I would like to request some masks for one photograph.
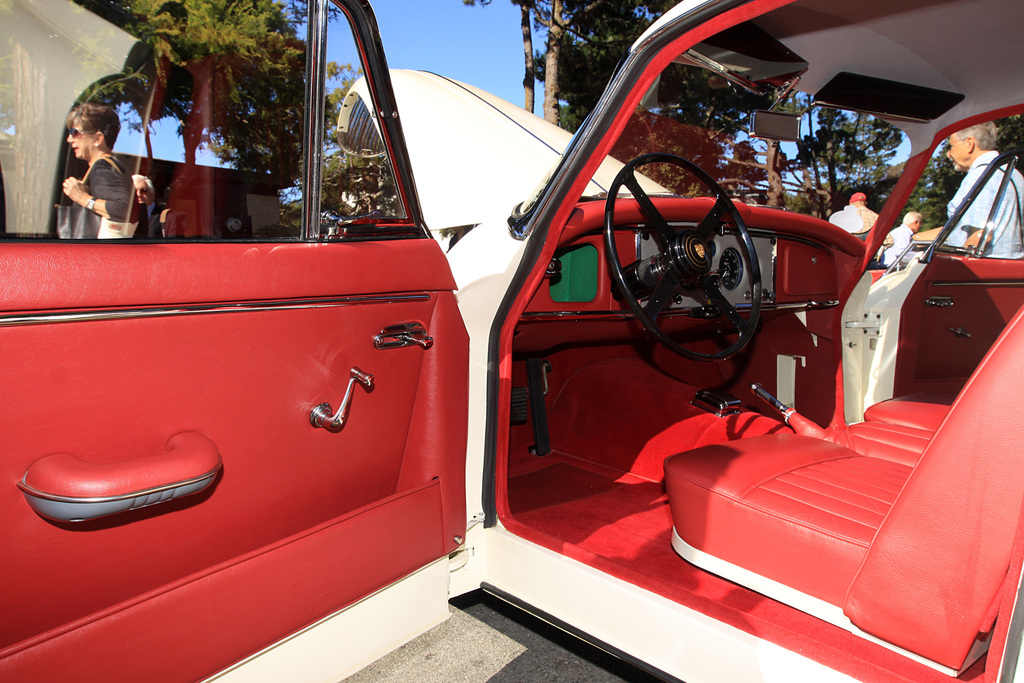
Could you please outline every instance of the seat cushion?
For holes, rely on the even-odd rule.
[[[956,394],[941,394],[917,393],[885,400],[870,406],[864,413],[865,422],[878,422],[924,430],[934,433],[948,413],[949,409],[956,397]]]
[[[863,455],[898,462],[911,467],[915,466],[935,432],[931,431],[881,422],[864,422],[849,425],[846,430],[846,445]]]
[[[665,461],[665,479],[675,531],[686,544],[707,554],[837,606],[843,605],[847,588],[856,573],[877,530],[911,472],[911,465],[888,459],[866,456],[831,442],[789,434],[775,434],[708,446],[675,455]]]

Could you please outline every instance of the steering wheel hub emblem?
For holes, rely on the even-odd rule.
[[[684,240],[684,249],[690,269],[699,274],[705,273],[709,271],[711,266],[711,250],[701,237],[695,233],[687,233]]]
[[[674,242],[667,251],[671,265],[677,276],[682,282],[692,282],[711,270],[712,247],[696,232],[688,230],[678,234]]]

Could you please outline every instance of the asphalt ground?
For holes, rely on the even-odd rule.
[[[606,653],[488,594],[478,591],[451,601],[451,618],[409,643],[346,679],[344,683],[481,683],[488,681],[495,683],[547,682],[554,683],[654,683],[657,679]]]

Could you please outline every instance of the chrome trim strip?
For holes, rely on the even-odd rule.
[[[1010,287],[1015,286],[1020,287],[1024,287],[1024,280],[984,280],[980,281],[963,281],[933,282],[929,285],[938,287],[955,286],[980,286],[1003,287]]]
[[[0,315],[0,327],[140,318],[165,317],[202,314],[326,308],[368,304],[386,304],[429,300],[431,295],[424,293],[404,295],[375,295],[336,297],[319,299],[272,300],[225,304],[193,304],[170,307],[156,307],[110,310],[91,310],[45,314],[16,314]]]
[[[166,491],[181,488],[211,479],[216,476],[223,465],[219,464],[213,470],[193,478],[151,488],[113,496],[87,497],[77,497],[54,494],[41,491],[25,483],[23,479],[17,483],[18,488],[27,494],[40,499],[66,503],[81,504],[92,504],[125,501]]]
[[[318,239],[321,231],[319,217],[322,174],[326,79],[327,29],[329,16],[326,0],[314,0],[308,3],[307,26],[306,85],[302,135],[304,159],[306,167],[302,180],[303,203],[302,212],[302,233],[305,240],[314,241]]]
[[[591,321],[618,321],[635,319],[635,315],[631,312],[603,311],[552,311],[550,312],[532,312],[524,313],[521,317],[520,322],[539,322],[571,319]],[[839,305],[839,299],[817,301],[792,302],[779,304],[762,303],[762,311],[807,310],[815,310],[833,308]],[[692,309],[667,309],[660,314],[666,317],[689,317]],[[746,311],[751,308],[751,304],[744,303],[734,305],[738,311]]]

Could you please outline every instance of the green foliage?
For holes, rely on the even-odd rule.
[[[607,0],[565,0],[564,14],[567,18],[567,30],[564,35],[559,70],[560,126],[572,132],[577,130],[596,103],[624,53],[658,16],[675,4],[673,0],[625,0],[614,2]],[[544,81],[544,54],[538,54],[533,62],[537,65],[537,79]]]
[[[798,172],[801,176],[804,197],[801,203],[809,209],[808,213],[824,217],[842,208],[854,192],[861,191],[868,195],[868,207],[878,212],[898,178],[891,165],[904,136],[901,131],[883,120],[864,114],[823,107],[812,107],[810,95],[800,94],[790,106],[791,111],[803,114],[803,136],[798,145]]]

